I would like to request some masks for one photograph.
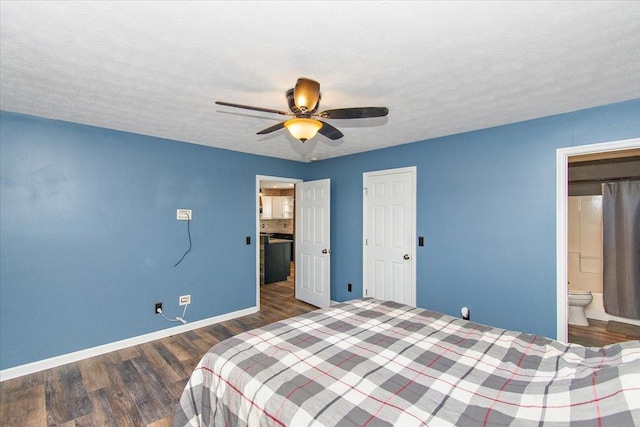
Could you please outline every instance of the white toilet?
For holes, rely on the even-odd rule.
[[[569,310],[568,317],[568,323],[572,325],[589,326],[587,318],[585,314],[584,307],[592,302],[593,297],[590,291],[582,291],[568,290],[568,297]]]

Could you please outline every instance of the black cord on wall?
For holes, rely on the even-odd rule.
[[[190,223],[191,219],[190,218],[187,220],[187,224],[189,243],[189,247],[178,262],[173,266],[176,267],[177,267],[178,263],[179,265],[185,257],[190,251],[192,247],[192,242],[190,232]]]

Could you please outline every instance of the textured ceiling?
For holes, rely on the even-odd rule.
[[[419,2],[262,2],[2,1],[0,7],[0,109],[291,160],[324,159],[632,99],[640,97],[640,1],[538,2],[517,1]],[[215,100],[286,110],[285,92],[302,76],[321,82],[322,109],[364,106],[386,106],[391,111],[386,118],[330,121],[346,135],[336,142],[319,135],[303,144],[282,130],[263,136],[254,133],[282,120],[282,116],[216,106]]]

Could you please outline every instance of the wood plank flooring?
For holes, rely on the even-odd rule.
[[[633,340],[638,340],[640,336],[640,326],[626,324],[622,324],[618,322],[609,322],[592,319],[588,319],[590,326],[583,326],[569,325],[568,332],[568,339],[570,343],[574,343],[586,346],[594,346],[598,347],[614,343]]]
[[[193,369],[208,349],[220,341],[244,331],[314,310],[315,307],[296,300],[293,296],[293,273],[287,281],[261,286],[261,309],[258,313],[99,356],[0,383],[0,426],[32,427],[49,426],[149,426],[156,427],[171,426],[174,413],[183,389]]]

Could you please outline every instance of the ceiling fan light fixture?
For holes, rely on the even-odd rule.
[[[289,111],[281,111],[269,108],[238,104],[220,101],[215,101],[215,104],[255,111],[273,113],[294,118],[290,120],[279,122],[256,133],[258,135],[263,135],[278,131],[286,127],[295,138],[303,142],[314,137],[319,131],[325,137],[331,140],[337,140],[345,136],[340,131],[327,122],[317,120],[313,118],[330,119],[354,119],[383,117],[387,115],[389,111],[387,107],[358,107],[331,109],[318,112],[320,101],[320,85],[317,81],[302,77],[297,80],[295,87],[287,90],[285,94]]]
[[[307,118],[295,118],[285,122],[284,125],[295,138],[303,142],[313,138],[322,127],[322,122],[313,119]]]
[[[305,78],[299,78],[294,89],[294,101],[296,106],[303,112],[308,112],[314,110],[319,99],[319,91],[320,87],[319,83],[313,80]]]

